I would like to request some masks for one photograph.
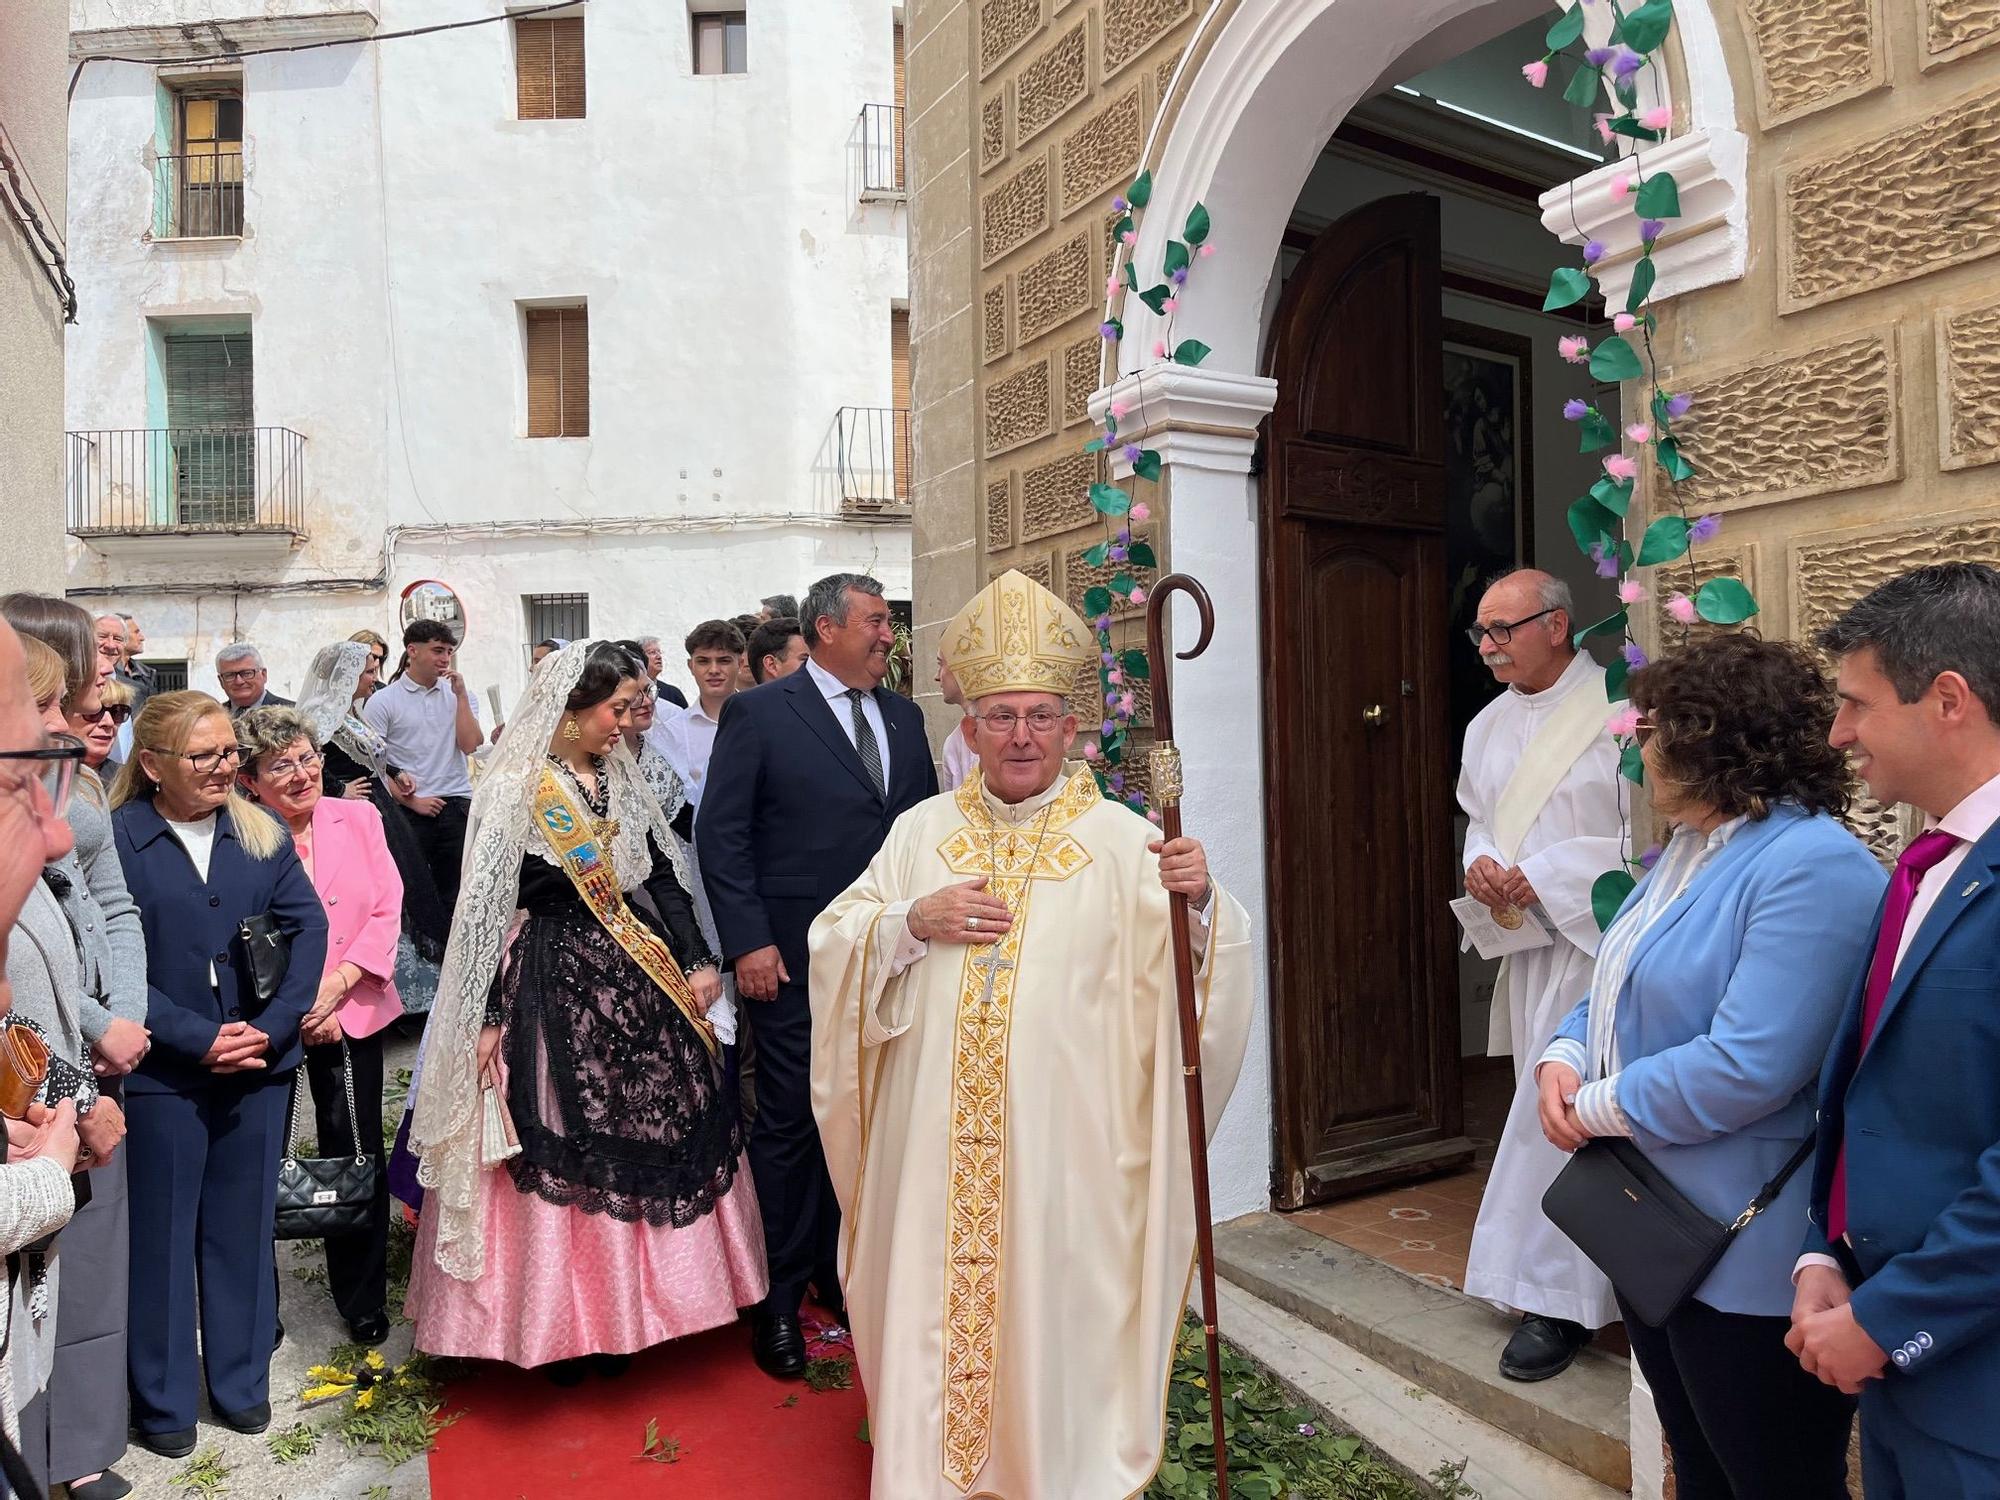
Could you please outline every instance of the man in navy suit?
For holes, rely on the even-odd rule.
[[[810,653],[803,669],[725,700],[695,828],[702,874],[725,957],[731,962],[755,1037],[757,1111],[747,1146],[766,1233],[771,1292],[753,1317],[753,1348],[761,1368],[782,1379],[803,1376],[806,1354],[797,1314],[809,1281],[820,1304],[845,1321],[836,1272],[838,1209],[824,1161],[810,1100],[811,1020],[807,978],[807,934],[812,920],[864,871],[898,816],[938,791],[924,720],[914,703],[881,687],[895,639],[881,584],[861,574],[835,574],[812,585],[800,619]]]
[[[1925,814],[1925,830],[1900,857],[1882,913],[1870,969],[1857,983],[1822,1074],[1819,1141],[1806,1252],[1798,1265],[1790,1345],[1808,1371],[1860,1398],[1864,1481],[1869,1500],[2000,1497],[2000,1142],[2000,849],[2000,570],[1958,562],[1920,569],[1880,586],[1819,635],[1819,644],[1838,660],[1840,705],[1831,742],[1850,751],[1872,794],[1885,804],[1907,803]]]

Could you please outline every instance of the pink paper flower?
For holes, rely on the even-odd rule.
[[[1115,273],[1106,279],[1106,298],[1111,298],[1117,295],[1120,284],[1120,277]]]
[[[1619,481],[1635,478],[1637,473],[1637,462],[1629,456],[1622,454],[1613,454],[1604,459],[1603,466],[1607,474]]]
[[[1149,810],[1144,814],[1147,820],[1157,826],[1161,824],[1162,820],[1160,812],[1156,810]]]
[[[1106,673],[1108,683],[1114,686],[1122,684],[1123,679],[1122,670],[1115,668]]]
[[[1153,353],[1156,358],[1163,358],[1167,357],[1168,351],[1167,344],[1163,341],[1156,341],[1153,349]]]
[[[1216,247],[1213,242],[1205,242],[1198,248],[1198,255],[1202,257],[1208,257],[1214,255]]]
[[[1531,86],[1539,89],[1545,86],[1548,78],[1549,66],[1546,58],[1530,62],[1522,67],[1521,72]]]
[[[1611,127],[1612,116],[1605,113],[1599,113],[1594,116],[1595,128],[1603,143],[1607,145],[1612,144],[1615,139],[1615,133]]]
[[[1095,740],[1086,740],[1082,746],[1082,755],[1087,760],[1095,760],[1099,757],[1100,751],[1098,744]]]
[[[1621,334],[1630,333],[1637,325],[1637,319],[1632,313],[1620,312],[1614,315],[1613,324],[1615,332]]]
[[[1143,605],[1147,599],[1146,590],[1142,587],[1136,587],[1130,595],[1130,601],[1132,605],[1137,606]]]
[[[1651,440],[1652,434],[1650,426],[1643,422],[1636,422],[1628,425],[1624,430],[1626,437],[1635,443],[1643,444]]]
[[[1637,604],[1647,598],[1647,590],[1637,580],[1629,578],[1620,584],[1617,591],[1620,601],[1627,605]]]
[[[1130,409],[1129,403],[1121,400],[1114,400],[1109,405],[1109,412],[1115,418],[1121,420],[1129,413]]]
[[[1574,364],[1584,364],[1589,350],[1589,341],[1581,336],[1563,336],[1558,341],[1558,352],[1563,359]]]
[[[1628,739],[1635,735],[1641,716],[1640,710],[1635,706],[1628,704],[1623,708],[1613,714],[1606,720],[1606,728],[1615,738]]]
[[[1144,522],[1150,518],[1150,508],[1145,502],[1136,502],[1130,508],[1129,515],[1131,520],[1135,522]]]
[[[1627,197],[1632,190],[1633,184],[1631,178],[1619,177],[1613,179],[1608,185],[1608,192],[1614,200],[1621,201]]]
[[[1684,593],[1675,593],[1667,599],[1664,606],[1669,616],[1675,621],[1683,625],[1692,625],[1697,620],[1697,610],[1694,601]]]
[[[1136,245],[1138,237],[1136,230],[1128,229],[1123,232],[1120,237],[1121,243],[1130,246]]]
[[[1662,105],[1646,111],[1640,118],[1640,123],[1648,129],[1657,130],[1665,130],[1671,127],[1673,116],[1672,106]]]
[[[1178,307],[1178,299],[1170,297],[1162,300],[1162,308],[1165,313],[1171,314],[1177,311]]]

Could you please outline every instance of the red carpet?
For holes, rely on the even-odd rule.
[[[575,1388],[559,1389],[535,1372],[487,1364],[447,1388],[447,1409],[459,1418],[441,1434],[429,1461],[433,1500],[550,1500],[554,1497],[724,1497],[747,1500],[867,1500],[870,1450],[860,1438],[866,1410],[858,1381],[852,1389],[815,1393],[803,1384],[773,1381],[752,1363],[745,1328],[733,1326],[655,1348],[635,1358],[629,1373],[611,1382],[594,1376]],[[642,1459],[648,1422],[657,1420],[659,1437],[679,1443],[677,1462]]]

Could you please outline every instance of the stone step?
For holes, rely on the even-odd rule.
[[[1215,1228],[1217,1272],[1242,1290],[1323,1332],[1467,1415],[1616,1491],[1630,1491],[1630,1364],[1622,1358],[1587,1348],[1560,1378],[1532,1384],[1507,1381],[1498,1374],[1497,1358],[1512,1322],[1485,1304],[1416,1280],[1362,1253],[1291,1224],[1278,1215],[1260,1212]]]

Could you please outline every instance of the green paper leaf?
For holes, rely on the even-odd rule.
[[[1601,932],[1607,929],[1637,883],[1633,876],[1624,870],[1609,871],[1597,879],[1592,886],[1592,912]]]
[[[1624,635],[1628,622],[1628,611],[1622,607],[1612,615],[1575,633],[1573,637],[1573,644],[1578,647],[1591,638],[1601,635]]]
[[[1621,748],[1619,770],[1621,775],[1635,784],[1642,786],[1646,783],[1642,751],[1638,745],[1632,744]]]
[[[1141,173],[1139,177],[1131,184],[1126,193],[1127,200],[1135,208],[1144,208],[1150,200],[1152,188],[1152,177],[1150,169]]]
[[[1138,478],[1151,482],[1158,482],[1162,471],[1161,455],[1155,450],[1146,449],[1141,451],[1139,458],[1133,463],[1133,472]]]
[[[1163,261],[1163,273],[1170,278],[1176,270],[1185,270],[1191,263],[1191,256],[1187,245],[1178,240],[1169,239],[1166,246]]]
[[[1164,315],[1164,303],[1174,295],[1174,288],[1166,284],[1160,284],[1140,293],[1141,300],[1157,315]]]
[[[1588,367],[1593,378],[1607,383],[1641,378],[1645,370],[1637,353],[1623,336],[1613,335],[1600,342],[1591,352]]]
[[[1637,92],[1635,78],[1619,78],[1614,75],[1612,85],[1614,96],[1627,112],[1637,110]]]
[[[1550,52],[1558,52],[1576,42],[1583,34],[1585,17],[1583,4],[1579,3],[1563,13],[1553,24],[1546,34],[1545,43]]]
[[[1669,436],[1658,439],[1656,445],[1657,459],[1670,481],[1678,482],[1694,478],[1697,470],[1680,453],[1677,440]]]
[[[1623,18],[1622,27],[1624,42],[1635,52],[1650,53],[1656,50],[1664,40],[1673,22],[1672,0],[1649,0]]]
[[[1606,668],[1605,684],[1607,700],[1614,703],[1625,700],[1629,695],[1627,685],[1631,669],[1629,663],[1621,656]]]
[[[1592,280],[1586,271],[1572,267],[1560,267],[1553,272],[1543,311],[1554,311],[1574,305],[1590,294]]]
[[[1602,74],[1601,69],[1594,67],[1586,67],[1578,70],[1571,78],[1564,92],[1564,99],[1574,106],[1585,109],[1593,108],[1599,98]]]
[[[1184,229],[1184,237],[1187,243],[1194,246],[1199,246],[1206,240],[1211,230],[1211,218],[1204,205],[1198,202],[1190,211]]]
[[[1174,362],[1189,367],[1198,366],[1212,352],[1209,346],[1197,340],[1189,339],[1181,342],[1175,349],[1172,356]]]
[[[1715,578],[1702,585],[1694,597],[1699,618],[1712,623],[1726,625],[1737,624],[1757,614],[1760,608],[1750,590],[1741,581],[1731,578]]]
[[[1095,586],[1086,590],[1083,597],[1084,614],[1092,618],[1109,612],[1112,602],[1110,591],[1102,586]]]
[[[1635,485],[1635,480],[1614,480],[1608,475],[1604,475],[1591,487],[1590,495],[1608,510],[1621,518],[1628,512]]]
[[[1635,266],[1626,306],[1627,313],[1637,314],[1650,294],[1655,284],[1657,269],[1651,255],[1641,257]]]
[[[1082,450],[1088,455],[1105,451],[1109,444],[1109,440],[1102,435],[1087,442]]]
[[[1568,521],[1579,550],[1587,554],[1592,545],[1607,537],[1615,535],[1618,528],[1618,517],[1594,498],[1585,496],[1572,503],[1568,510]]]
[[[1615,133],[1643,142],[1651,143],[1659,141],[1664,138],[1664,132],[1643,125],[1635,114],[1625,113],[1609,122],[1609,128]]]
[[[1112,230],[1112,236],[1114,240],[1122,240],[1123,235],[1135,228],[1135,222],[1130,214],[1125,214],[1117,221]]]
[[[1643,219],[1669,219],[1679,217],[1681,212],[1676,181],[1670,172],[1656,172],[1644,180],[1634,200],[1635,212]]]
[[[1648,526],[1637,553],[1637,565],[1642,567],[1653,566],[1676,559],[1687,554],[1689,523],[1678,515],[1667,515],[1657,519]]]
[[[1157,557],[1153,548],[1145,542],[1133,542],[1128,550],[1129,560],[1133,566],[1143,568],[1157,568]]]
[[[1669,429],[1673,420],[1668,406],[1670,393],[1663,391],[1656,391],[1652,398],[1651,409],[1655,423],[1664,431]]]
[[[1120,597],[1128,597],[1138,585],[1132,573],[1121,571],[1112,578],[1109,587],[1113,594]]]
[[[1135,265],[1127,258],[1122,267],[1122,275],[1126,285],[1133,292],[1139,291],[1137,274]]]
[[[1150,662],[1145,652],[1138,649],[1131,649],[1122,653],[1120,659],[1123,672],[1129,680],[1150,680]]]
[[[1087,566],[1098,567],[1105,565],[1108,556],[1109,542],[1102,542],[1088,549],[1083,556],[1083,561]]]
[[[1122,516],[1128,512],[1132,503],[1129,494],[1113,485],[1099,482],[1092,485],[1089,493],[1093,506],[1099,513],[1109,516]]]
[[[1580,452],[1589,454],[1614,445],[1618,440],[1616,430],[1602,413],[1593,407],[1580,422]]]

